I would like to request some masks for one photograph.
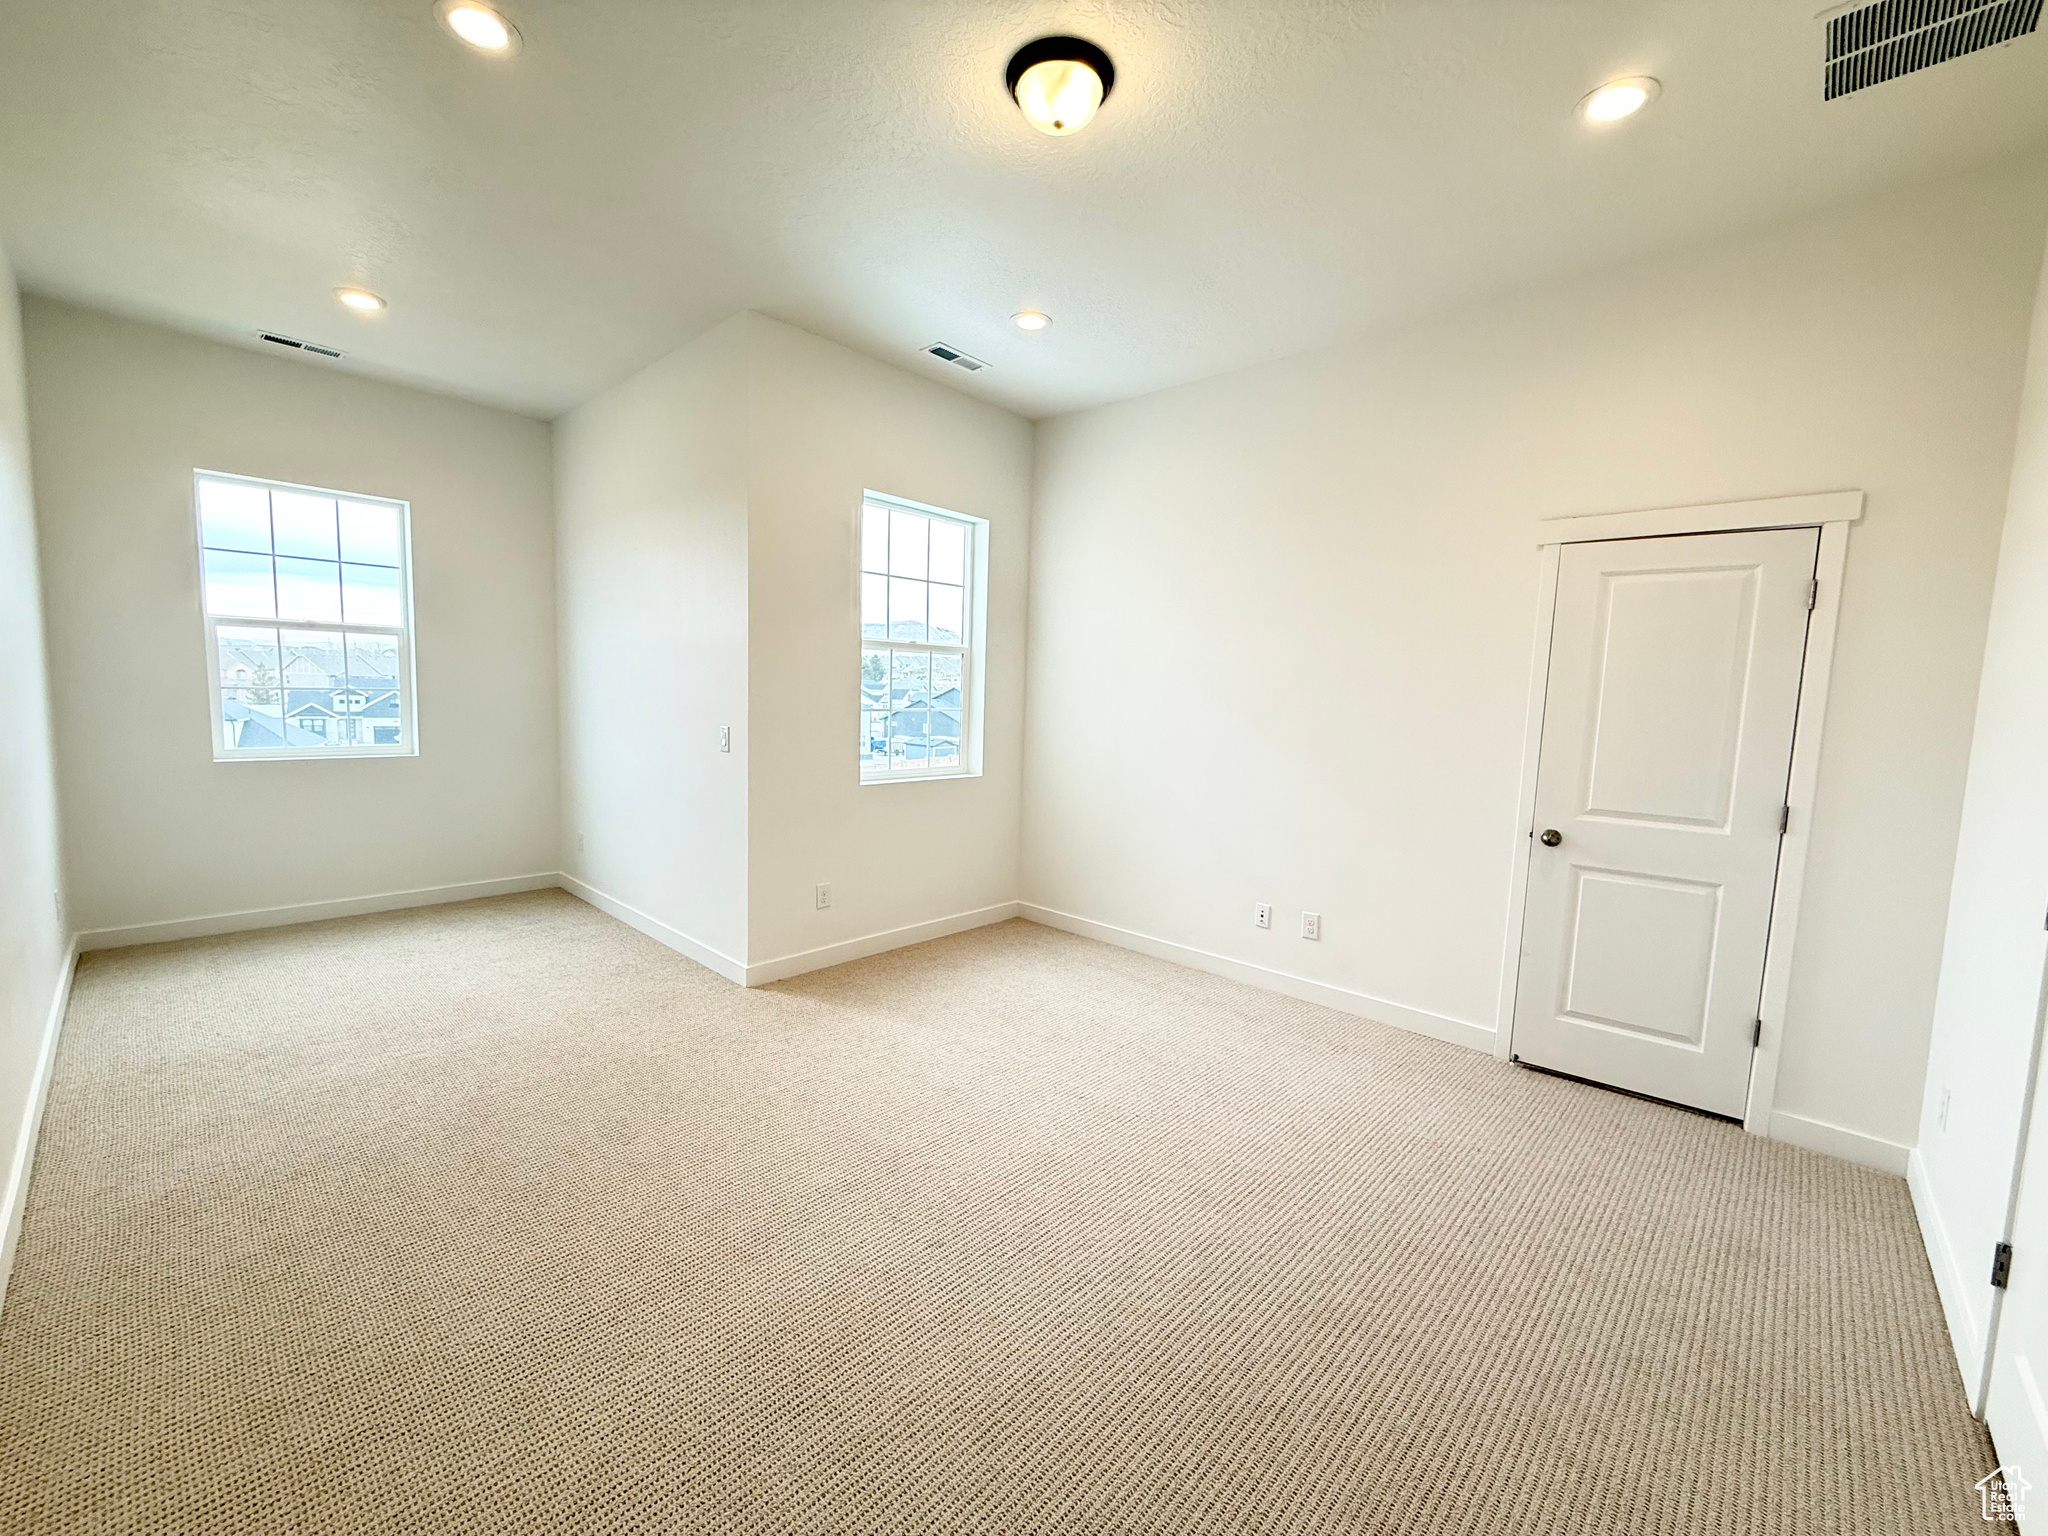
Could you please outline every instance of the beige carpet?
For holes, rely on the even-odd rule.
[[[1964,1405],[1902,1183],[1733,1129],[1018,922],[754,991],[737,989],[558,892],[86,957],[72,1004],[0,1340],[0,1529],[9,1532],[1412,1532],[1982,1532],[1973,1484],[1992,1456]]]

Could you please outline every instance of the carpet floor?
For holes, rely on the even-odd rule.
[[[0,1335],[0,1532],[1314,1533],[1935,1533],[1985,1530],[1972,1484],[1994,1461],[1965,1405],[1903,1182],[1735,1129],[1018,921],[750,991],[734,987],[560,892],[85,956],[69,1012]]]

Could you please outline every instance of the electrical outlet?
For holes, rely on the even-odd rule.
[[[830,908],[832,904],[832,890],[829,882],[819,882],[815,888],[815,909],[822,910]]]
[[[1939,1101],[1937,1119],[1938,1130],[1945,1134],[1948,1128],[1951,1097],[1951,1089],[1945,1085],[1941,1091]]]
[[[719,750],[723,753],[729,753],[731,744],[731,728],[727,726],[721,726],[719,732]]]
[[[1302,916],[1302,937],[1307,940],[1320,940],[1320,914],[1311,912],[1304,912]]]
[[[1255,906],[1255,925],[1262,929],[1271,929],[1273,910],[1270,904],[1260,903]]]

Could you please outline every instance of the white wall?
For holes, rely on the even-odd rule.
[[[95,931],[515,877],[557,868],[558,808],[549,427],[527,418],[33,298],[25,304],[30,406],[60,788],[66,808],[65,860],[75,925]],[[198,466],[411,501],[420,755],[406,758],[218,763],[213,760],[191,485]]]
[[[1815,831],[1776,1099],[1789,1135],[1811,1122],[1850,1128],[1888,1161],[1914,1136],[1984,628],[2048,191],[2039,157],[1476,308],[1445,319],[1043,424],[1034,533],[1024,849],[1028,902],[1355,992],[1415,1021],[1491,1028],[1503,947],[1536,588],[1535,518],[1852,488],[1869,492],[1867,520],[1853,533]],[[1324,914],[1322,943],[1297,937],[1303,908]],[[1251,926],[1257,900],[1281,908],[1273,932]]]
[[[564,867],[592,893],[622,904],[672,942],[679,936],[704,960],[737,978],[747,953],[747,551],[747,316],[730,320],[561,419],[557,425],[557,503],[560,574]],[[719,751],[719,727],[731,729],[731,752]]]
[[[749,954],[758,963],[1015,902],[1018,894],[1018,841],[1032,432],[1029,422],[995,407],[771,319],[750,315],[752,387],[750,492],[751,788]],[[865,489],[900,496],[986,519],[990,525],[982,773],[974,778],[861,786],[858,781],[859,633],[854,529]],[[813,889],[822,880],[833,884],[833,907],[817,911]]]
[[[19,308],[11,269],[0,251],[0,723],[0,955],[0,1158],[0,1295],[4,1291],[17,1236],[46,1052],[53,1038],[54,1008],[66,981],[68,953],[44,656],[43,619],[31,485]]]
[[[2048,948],[2048,649],[2048,271],[2038,296],[1982,674],[1912,1179],[1933,1265],[1966,1381],[1976,1399],[1998,1294],[1987,1282],[1993,1247],[2008,1236],[2008,1205],[2019,1155]]]
[[[733,978],[759,981],[847,957],[866,938],[1016,901],[1031,426],[1021,418],[758,314],[742,313],[559,421],[557,438],[566,864],[588,897]],[[863,491],[883,491],[985,517],[992,528],[984,773],[971,780],[860,787],[857,768],[859,656],[854,531]],[[817,911],[813,888],[832,882],[834,906]],[[732,728],[732,752],[718,751],[719,726]]]

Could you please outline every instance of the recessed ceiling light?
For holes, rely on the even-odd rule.
[[[1042,133],[1054,136],[1068,136],[1087,126],[1114,85],[1115,70],[1104,50],[1082,39],[1062,36],[1041,38],[1020,48],[1008,63],[1005,82],[1028,122]]]
[[[1025,310],[1012,315],[1013,323],[1018,329],[1029,332],[1042,331],[1051,325],[1050,317],[1041,312],[1033,310]]]
[[[435,10],[443,25],[463,43],[478,51],[504,57],[518,50],[520,33],[503,15],[481,0],[438,0]]]
[[[1578,112],[1582,119],[1591,124],[1602,125],[1618,121],[1633,115],[1654,100],[1662,88],[1656,79],[1645,76],[1618,79],[1602,85],[1590,93],[1579,103]]]
[[[335,290],[337,299],[346,306],[359,312],[370,313],[378,312],[387,308],[387,303],[383,298],[365,289],[343,286]]]

